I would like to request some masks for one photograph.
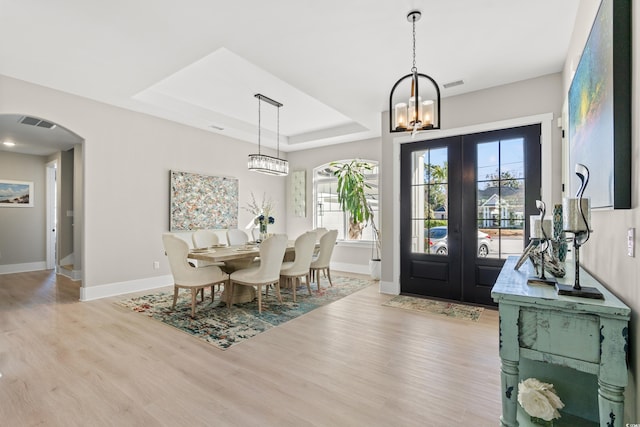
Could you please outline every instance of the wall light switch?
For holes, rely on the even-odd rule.
[[[160,268],[159,261],[154,261],[153,266],[154,269],[158,269]]]
[[[628,238],[627,244],[628,252],[628,256],[633,257],[635,256],[635,228],[629,228],[628,231],[627,240]]]

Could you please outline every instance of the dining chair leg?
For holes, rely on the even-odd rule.
[[[276,294],[278,299],[280,303],[281,305],[282,303],[282,295],[281,297],[279,282],[276,282],[275,285]]]
[[[310,275],[308,274],[304,277],[306,277],[306,283],[308,290],[309,295],[311,296],[312,294],[310,283]]]
[[[293,297],[293,302],[296,302],[296,290],[297,286],[296,285],[295,278],[291,277],[287,277],[287,282],[291,281],[291,285]]]
[[[213,304],[215,296],[215,285],[216,284],[212,285],[210,289],[211,289],[211,303]],[[219,287],[219,284],[218,285]]]
[[[262,294],[261,289],[262,291],[262,285],[257,285],[258,295],[258,303],[259,313],[261,313],[262,305]],[[267,290],[268,292],[268,287]]]
[[[326,269],[326,274],[330,284],[330,286],[333,286],[331,277],[330,273],[330,269],[328,266]]]
[[[174,286],[174,293],[172,309],[175,309],[176,304],[178,296],[179,288],[176,286]]]
[[[192,289],[192,294],[191,313],[191,317],[194,318],[195,316],[195,305],[196,307],[197,296],[199,289]]]
[[[316,269],[312,270],[312,271],[315,281],[317,285],[317,290],[319,291],[321,290],[321,286],[320,282],[321,278],[320,270]]]

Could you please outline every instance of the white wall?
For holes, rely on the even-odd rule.
[[[154,287],[171,283],[169,267],[162,247],[161,236],[169,228],[169,170],[173,169],[212,175],[231,176],[239,179],[240,207],[245,206],[251,190],[258,196],[265,193],[276,202],[275,224],[269,229],[273,232],[285,232],[286,216],[285,182],[283,178],[252,173],[247,170],[247,155],[256,149],[255,145],[138,113],[118,108],[6,77],[0,75],[0,114],[30,114],[60,124],[83,138],[84,212],[84,235],[83,286],[81,298],[90,299],[111,294]],[[239,224],[242,228],[250,219],[250,213],[239,209]],[[153,270],[153,261],[160,261],[160,270]],[[264,149],[268,155],[274,150]]]
[[[592,211],[592,225],[594,232],[581,250],[582,265],[601,281],[632,309],[630,353],[629,357],[631,378],[627,388],[625,410],[625,422],[636,423],[640,416],[640,354],[637,349],[640,342],[640,322],[638,314],[640,310],[640,252],[636,251],[636,258],[627,257],[627,228],[636,228],[636,233],[640,232],[640,210],[638,206],[640,198],[640,171],[638,167],[640,156],[640,129],[637,112],[640,101],[640,70],[637,59],[640,52],[640,33],[636,31],[640,22],[640,8],[637,3],[632,5],[632,114],[632,209],[620,210]],[[564,93],[568,92],[573,73],[578,62],[600,2],[596,0],[581,1],[563,75]]]
[[[46,268],[45,235],[46,193],[45,165],[47,161],[47,157],[12,153],[0,150],[0,178],[17,181],[26,181],[34,183],[34,194],[33,207],[0,207],[0,273],[37,270]]]

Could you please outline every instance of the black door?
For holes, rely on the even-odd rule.
[[[427,296],[483,304],[491,304],[490,291],[507,256],[520,254],[524,248],[528,230],[528,216],[536,213],[535,200],[540,198],[540,125],[533,125],[509,129],[403,144],[401,148],[401,293]]]

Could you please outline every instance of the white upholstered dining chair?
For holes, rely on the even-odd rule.
[[[219,237],[214,231],[210,230],[196,230],[192,235],[192,240],[194,248],[208,248],[219,244]],[[198,260],[196,265],[199,267],[214,265],[215,266],[222,267],[226,266],[224,262],[210,262]],[[220,284],[218,284],[218,290],[220,290]]]
[[[295,241],[295,257],[293,262],[283,262],[280,271],[280,275],[286,287],[292,286],[293,301],[296,302],[296,287],[301,284],[301,277],[305,278],[309,295],[312,295],[310,284],[310,266],[315,247],[316,239],[316,233],[312,231],[301,234]]]
[[[338,230],[329,230],[327,233],[323,234],[320,240],[320,246],[318,255],[313,259],[310,265],[310,270],[311,280],[316,280],[318,290],[320,290],[320,272],[323,272],[328,279],[330,286],[332,286],[332,282],[330,274],[330,262],[332,254],[337,238]]]
[[[260,245],[260,262],[259,266],[235,271],[230,275],[229,286],[229,294],[226,298],[228,307],[231,307],[233,299],[234,288],[239,285],[246,286],[253,286],[257,287],[258,304],[259,312],[262,310],[262,286],[274,285],[279,302],[282,303],[279,284],[280,276],[280,270],[286,249],[287,243],[287,236],[284,234],[276,234],[263,241]]]
[[[242,245],[247,243],[249,239],[247,234],[243,230],[239,229],[229,229],[227,232],[227,238],[229,246],[238,245]]]
[[[204,288],[211,288],[212,303],[214,299],[214,285],[227,282],[229,276],[216,266],[195,267],[189,263],[187,259],[189,250],[188,242],[170,233],[164,233],[162,237],[165,250],[168,257],[170,266],[174,280],[174,293],[172,309],[175,309],[179,290],[181,288],[191,290],[191,317],[195,317],[195,310],[197,295],[198,291],[202,292],[202,301],[204,301]]]
[[[313,230],[313,232],[315,232],[317,236],[316,240],[319,241],[322,236],[328,232],[328,229],[327,229],[323,227],[319,227]]]
[[[219,238],[217,234],[213,231],[209,230],[196,230],[192,235],[192,240],[194,248],[205,248],[220,244],[219,243]]]

